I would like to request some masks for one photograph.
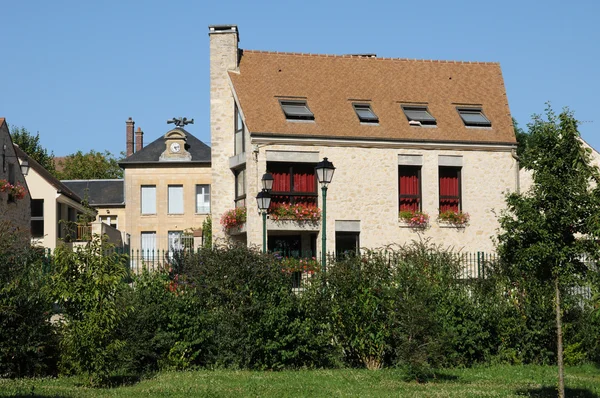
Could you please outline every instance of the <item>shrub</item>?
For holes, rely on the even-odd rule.
[[[113,372],[120,367],[118,360],[125,343],[117,337],[116,330],[131,308],[124,299],[127,286],[124,282],[127,273],[123,257],[97,236],[83,248],[79,246],[75,251],[66,246],[59,246],[55,252],[55,271],[52,277],[52,289],[56,300],[63,311],[64,318],[60,325],[62,330],[61,349],[61,368],[63,373],[84,374],[91,386],[99,386],[108,383]]]
[[[45,287],[47,278],[42,271],[43,257],[39,252],[30,247],[27,235],[17,230],[7,221],[0,221],[0,378],[9,377],[41,376],[53,373],[56,366],[57,352],[57,340],[55,331],[49,321],[52,313],[52,300]]]

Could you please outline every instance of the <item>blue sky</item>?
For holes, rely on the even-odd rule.
[[[0,44],[3,54],[0,64],[0,115],[10,123],[40,134],[42,144],[59,157],[81,150],[110,151],[116,155],[125,149],[125,121],[130,115],[143,130],[146,145],[168,131],[167,119],[182,116],[196,119],[188,131],[209,144],[209,57],[208,24],[237,24],[240,31],[240,47],[246,49],[334,54],[373,53],[383,57],[501,62],[511,113],[524,128],[534,113],[542,113],[548,100],[557,111],[568,105],[579,120],[583,138],[600,150],[600,85],[599,70],[600,46],[599,1],[460,1],[294,1],[111,1],[40,1],[5,1],[1,10]]]

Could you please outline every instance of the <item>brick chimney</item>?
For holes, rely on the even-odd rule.
[[[139,126],[137,130],[135,133],[136,152],[139,152],[143,147],[143,133],[140,127]]]
[[[135,122],[133,121],[131,117],[129,117],[129,118],[126,122],[126,155],[127,157],[131,156],[134,152],[134,128]]]

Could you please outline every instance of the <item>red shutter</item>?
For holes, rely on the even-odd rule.
[[[459,201],[460,197],[459,190],[459,169],[453,169],[449,168],[447,169],[440,169],[440,178],[439,182],[440,190],[440,212],[444,212],[450,210],[457,212],[459,211]]]
[[[419,169],[415,167],[400,168],[399,185],[400,210],[411,211],[419,211],[419,202],[420,194],[419,190],[420,186],[419,181]]]
[[[290,192],[290,177],[289,173],[283,172],[273,172],[272,174],[274,179],[272,191],[276,192]]]

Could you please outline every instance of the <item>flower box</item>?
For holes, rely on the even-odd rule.
[[[467,213],[460,211],[447,210],[439,214],[437,219],[438,223],[441,227],[448,227],[463,228],[467,226],[471,216]]]
[[[220,222],[223,227],[228,233],[233,234],[240,233],[242,226],[245,228],[245,226],[247,215],[247,211],[246,207],[236,207],[238,208],[231,209],[225,212],[222,216]]]
[[[11,198],[20,200],[25,198],[27,191],[25,187],[18,182],[14,184],[9,183],[8,181],[3,179],[4,180],[0,180],[0,192],[8,193]]]
[[[401,210],[399,213],[399,219],[401,226],[416,229],[424,229],[428,227],[430,218],[428,214],[424,212],[419,211]]]
[[[280,203],[272,204],[269,209],[269,215],[272,220],[279,221],[284,220],[303,221],[318,222],[321,218],[321,209],[314,205],[296,204]]]

